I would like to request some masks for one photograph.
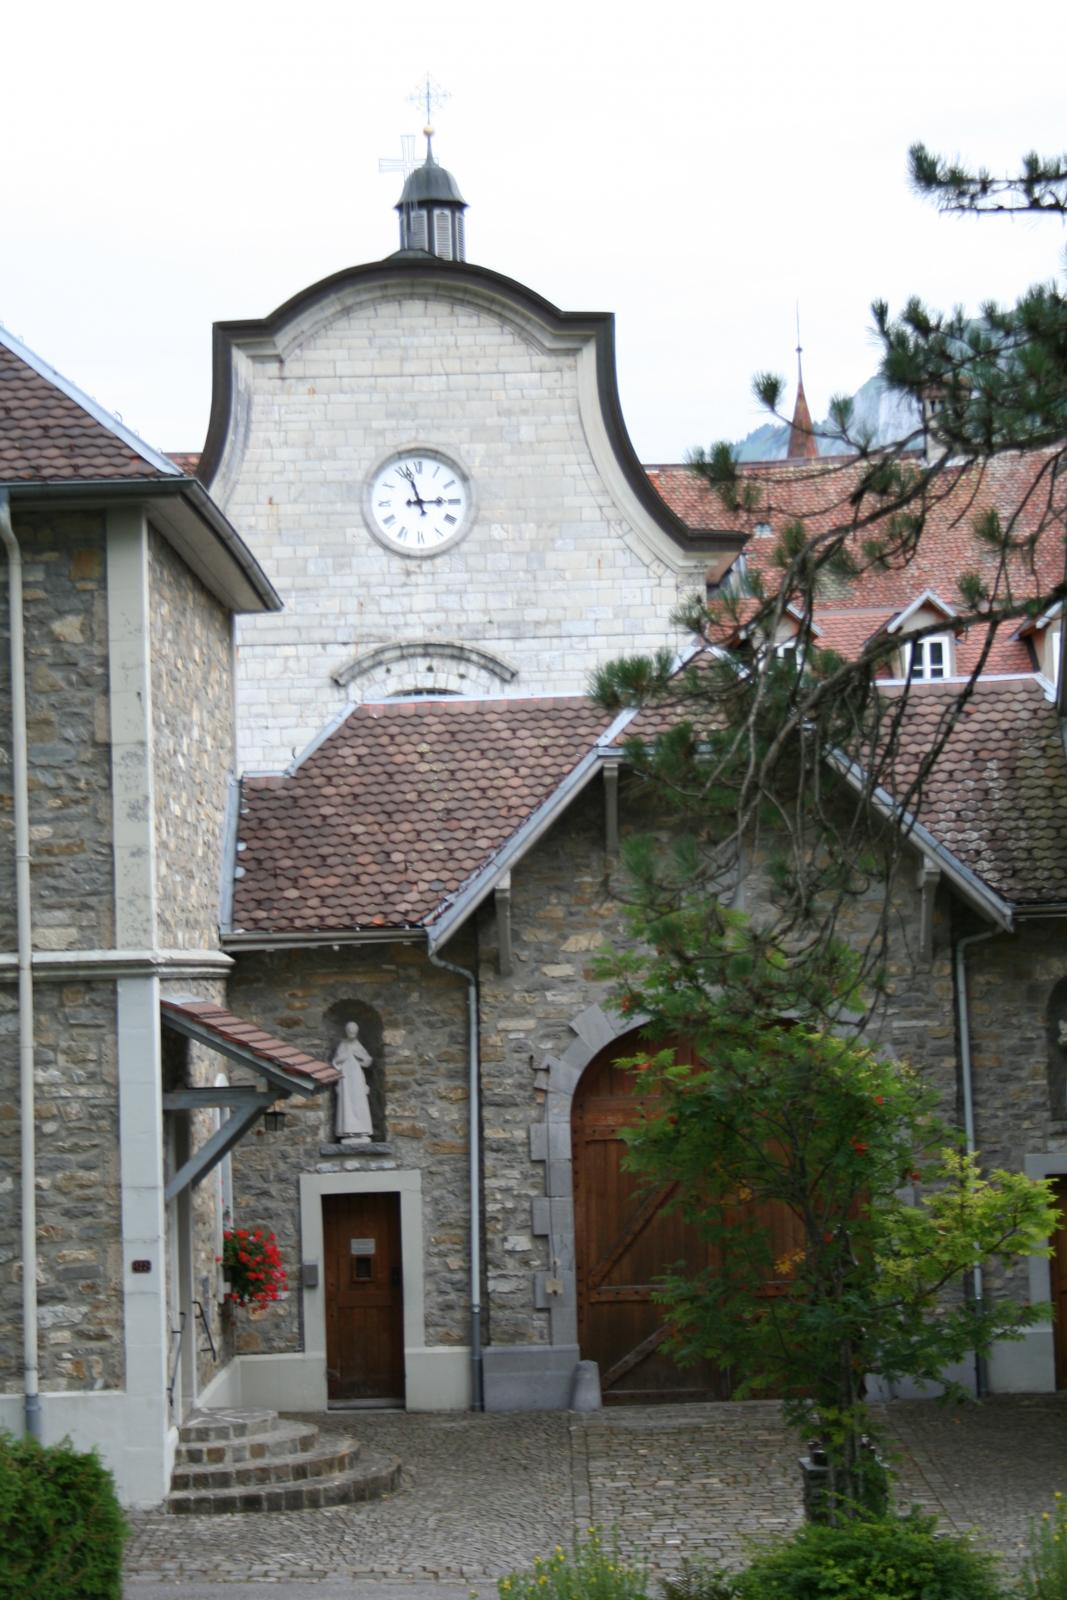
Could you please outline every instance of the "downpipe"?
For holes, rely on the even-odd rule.
[[[960,1082],[966,1152],[971,1156],[975,1153],[976,1147],[970,1017],[967,990],[967,949],[996,937],[1002,929],[989,929],[957,940],[954,951],[955,973],[955,990],[959,1044]],[[975,1308],[981,1310],[984,1298],[984,1282],[982,1264],[977,1262],[972,1271],[972,1291]],[[976,1398],[981,1398],[988,1390],[985,1360],[975,1351],[974,1357]]]
[[[32,970],[32,923],[30,886],[29,816],[23,589],[21,551],[12,527],[9,492],[0,488],[0,537],[8,558],[12,751],[19,1027],[21,1233],[23,1311],[24,1426],[27,1436],[41,1438],[42,1422],[39,1392],[36,1210],[34,1006]]]
[[[432,964],[462,978],[467,983],[468,1024],[469,1189],[470,1193],[470,1336],[471,1410],[484,1410],[481,1316],[481,1256],[480,1085],[480,1064],[477,978],[475,974],[440,957],[428,946],[429,959]]]

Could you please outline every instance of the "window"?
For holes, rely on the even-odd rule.
[[[753,532],[755,537],[766,538],[772,536],[772,526],[770,522],[762,521],[755,524]]]
[[[951,641],[948,634],[928,636],[908,644],[905,651],[905,675],[916,681],[935,681],[945,679],[951,675]]]

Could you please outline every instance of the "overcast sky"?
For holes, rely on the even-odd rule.
[[[905,152],[912,141],[1005,171],[1030,147],[1049,154],[1067,149],[1063,78],[1067,10],[1061,0],[1030,0],[1024,12],[931,0],[888,5],[670,3],[642,5],[476,0],[372,6],[361,0],[104,1],[102,6],[40,2],[5,15],[0,119],[0,322],[159,447],[197,449],[203,441],[210,398],[210,331],[213,320],[259,317],[318,277],[395,250],[398,179],[377,169],[424,120],[407,98],[428,69],[452,96],[436,115],[436,152],[467,198],[469,259],[515,277],[565,309],[615,312],[622,407],[642,460],[678,461],[692,444],[743,435],[764,419],[749,394],[754,370],[793,372],[794,304],[800,301],[807,395],[818,417],[832,392],[854,390],[877,366],[868,306],[878,296],[897,306],[915,292],[937,307],[1007,297],[1062,271],[1065,234],[1057,220],[946,219],[908,190]]]

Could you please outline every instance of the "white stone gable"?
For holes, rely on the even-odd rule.
[[[553,326],[528,306],[447,270],[416,283],[356,280],[306,305],[275,331],[234,341],[229,430],[211,490],[251,547],[284,600],[284,612],[239,621],[238,705],[241,766],[253,769],[282,767],[353,699],[433,690],[529,695],[580,692],[598,661],[676,641],[667,619],[681,596],[702,586],[706,557],[684,551],[633,490],[612,443],[598,388],[596,337],[587,327]],[[395,450],[436,450],[457,463],[471,481],[475,512],[466,536],[440,553],[420,559],[385,548],[366,523],[364,505],[367,480]],[[389,645],[388,672],[351,670]]]

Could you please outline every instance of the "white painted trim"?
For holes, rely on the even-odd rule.
[[[33,957],[34,979],[66,981],[75,976],[96,979],[157,974],[161,977],[226,977],[234,964],[232,958],[219,950],[122,950],[93,949],[89,950],[35,951]],[[0,953],[0,983],[13,980],[17,972],[17,956],[9,952]]]
[[[159,980],[151,977],[118,979],[116,986],[120,1171],[126,1392],[139,1403],[135,1419],[126,1430],[123,1447],[133,1481],[142,1485],[143,1503],[154,1504],[163,1498],[169,1485],[167,1389],[168,1322],[166,1299],[167,1279],[163,1193],[162,1110]],[[149,1262],[149,1271],[133,1272],[133,1262]]]
[[[315,1361],[317,1376],[312,1387],[319,1409],[327,1408],[326,1357],[325,1275],[322,1201],[327,1195],[397,1193],[400,1198],[400,1219],[403,1297],[403,1329],[406,1385],[420,1383],[414,1355],[425,1348],[424,1272],[425,1268],[422,1208],[422,1173],[418,1170],[376,1170],[305,1173],[300,1175],[301,1263],[317,1263],[319,1280],[317,1288],[301,1287],[306,1359]]]
[[[81,407],[89,416],[131,449],[162,475],[168,477],[182,477],[187,476],[177,464],[145,442],[121,420],[52,367],[0,324],[0,340],[13,354],[61,392]]]
[[[648,564],[659,562],[673,573],[687,576],[701,584],[710,560],[722,551],[684,552],[641,503],[622,469],[606,427],[603,413],[597,362],[597,343],[592,334],[585,336],[577,354],[577,389],[578,407],[586,442],[604,486],[625,526],[619,531],[623,537],[629,532],[628,546]]]
[[[957,618],[957,612],[953,607],[945,602],[932,589],[927,588],[886,624],[886,632],[891,635],[896,634],[916,612],[926,606],[939,610],[948,621]]]
[[[140,1442],[156,1434],[156,1417],[142,1397],[113,1390],[40,1391],[43,1443],[58,1443],[66,1437],[80,1450],[98,1449],[105,1465],[114,1473],[119,1498],[124,1507],[149,1508],[160,1505],[169,1487],[177,1443],[177,1430],[164,1424],[158,1435],[158,1461],[141,1449]],[[22,1394],[4,1394],[0,1396],[0,1428],[19,1435],[22,1430]]]

